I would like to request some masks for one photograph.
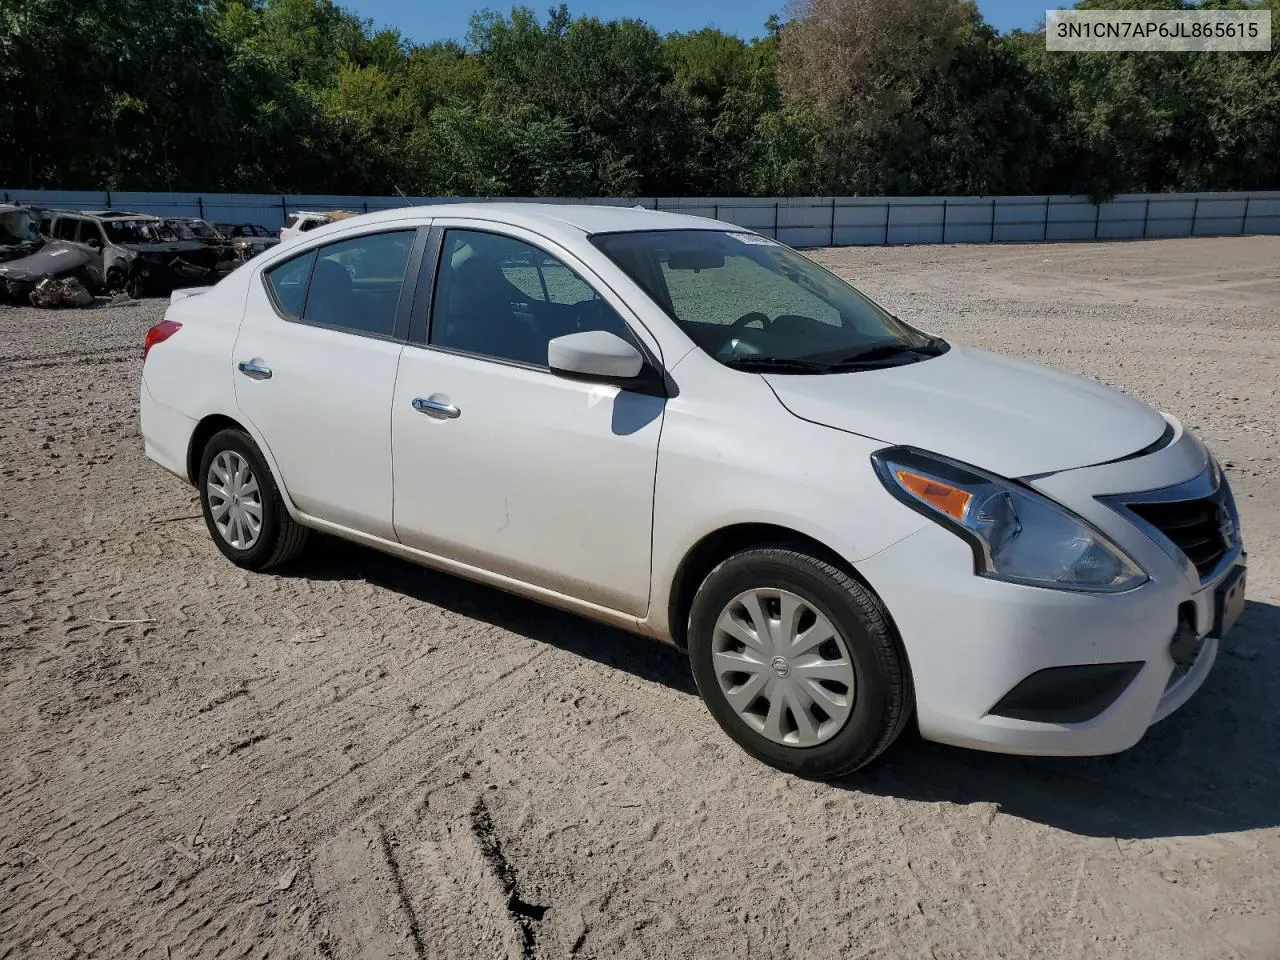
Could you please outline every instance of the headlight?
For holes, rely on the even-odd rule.
[[[973,547],[977,574],[1022,584],[1069,590],[1115,592],[1131,589],[1148,580],[1145,574],[1129,556],[1080,517],[1033,490],[964,464],[908,447],[896,447],[876,452],[871,458],[881,480],[897,499],[962,537]]]

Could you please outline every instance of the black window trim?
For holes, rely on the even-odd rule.
[[[421,261],[428,244],[430,229],[429,225],[412,225],[374,229],[348,235],[343,235],[323,243],[311,245],[288,257],[272,263],[260,271],[259,279],[275,314],[285,322],[309,328],[328,330],[363,338],[403,344],[408,342],[413,303],[416,296]],[[357,330],[339,325],[318,323],[304,319],[314,268],[308,274],[306,288],[303,293],[303,316],[291,317],[283,307],[269,279],[270,274],[290,263],[311,255],[319,259],[319,252],[328,247],[369,236],[392,233],[407,233],[412,231],[415,235],[406,264],[397,304],[393,332],[389,335]],[[405,297],[407,289],[411,296]]]
[[[646,363],[661,374],[669,395],[675,396],[676,389],[656,352],[633,330],[631,321],[613,306],[586,277],[582,276],[559,256],[541,245],[504,231],[498,223],[481,225],[431,224],[432,241],[418,278],[418,288],[425,291],[425,296],[415,296],[414,313],[407,345],[423,349],[496,364],[539,372],[556,377],[547,364],[536,364],[430,343],[432,313],[444,247],[444,236],[450,230],[490,234],[525,244],[562,263],[576,275],[619,316],[628,335],[627,340],[640,351]],[[623,300],[612,288],[608,288],[618,299]]]

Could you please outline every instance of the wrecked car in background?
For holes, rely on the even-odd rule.
[[[30,210],[26,207],[10,204],[0,204],[0,263],[27,257],[40,249],[44,242],[38,232],[36,222]]]
[[[198,242],[215,251],[219,265],[225,270],[232,268],[240,262],[233,241],[219,226],[198,218],[165,218],[164,223],[177,240]]]
[[[41,232],[51,239],[75,244],[85,249],[90,257],[88,269],[97,289],[109,292],[124,290],[133,298],[149,295],[168,295],[175,287],[215,283],[219,278],[217,249],[199,240],[183,240],[158,217],[114,211],[50,212],[41,220]]]
[[[49,241],[35,253],[22,258],[0,264],[0,292],[10,301],[28,303],[38,284],[45,280],[73,280],[89,290],[99,289],[102,284],[101,274],[93,269],[91,252],[86,248],[68,241]]]
[[[226,242],[230,244],[234,254],[234,260],[238,263],[243,263],[279,243],[281,238],[264,226],[250,223],[235,224],[229,223],[219,223],[214,225]]]
[[[279,237],[282,242],[291,240],[304,233],[336,221],[345,219],[358,215],[349,211],[332,210],[323,212],[299,211],[289,215],[285,223],[279,230]]]

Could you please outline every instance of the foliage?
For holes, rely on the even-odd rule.
[[[657,195],[1113,193],[1122,191],[1255,188],[1280,186],[1280,54],[1048,54],[1042,33],[994,32],[969,0],[795,0],[785,23],[772,16],[759,39],[744,40],[712,28],[663,36],[641,21],[573,17],[563,4],[541,17],[526,7],[477,15],[461,42],[414,43],[325,0],[0,0],[0,183],[23,187],[368,194],[473,195]],[[1081,7],[1183,6],[1180,0],[1081,0]],[[1204,6],[1241,7],[1244,0],[1205,0]],[[1280,23],[1280,0],[1265,5]]]

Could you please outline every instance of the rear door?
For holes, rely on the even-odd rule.
[[[287,491],[301,512],[355,531],[394,540],[391,513],[392,480],[390,407],[401,349],[408,327],[417,264],[426,240],[426,227],[385,226],[305,250],[265,270],[253,281],[233,357],[237,404],[270,448]]]

